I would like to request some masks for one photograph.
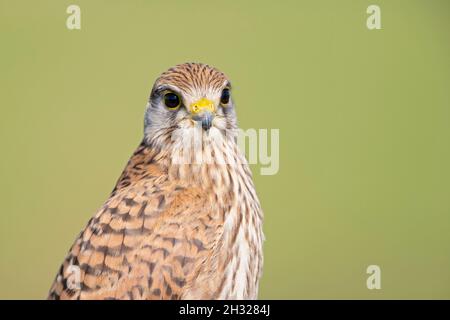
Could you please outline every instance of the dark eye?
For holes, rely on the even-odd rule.
[[[164,95],[164,102],[167,108],[174,109],[179,107],[181,103],[180,99],[178,95],[172,92],[169,92]]]
[[[228,89],[224,89],[222,92],[222,93],[221,97],[220,102],[225,105],[229,103],[230,97],[230,90]]]

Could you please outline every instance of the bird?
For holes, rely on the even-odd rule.
[[[262,274],[264,233],[262,228],[263,214],[248,163],[237,142],[238,133],[236,108],[232,95],[231,83],[227,76],[216,68],[202,63],[190,62],[177,65],[162,73],[155,81],[145,110],[143,138],[127,163],[109,197],[89,221],[70,249],[57,274],[48,294],[48,299],[92,300],[103,299],[138,300],[168,300],[203,299],[208,300],[257,299],[260,279]]]

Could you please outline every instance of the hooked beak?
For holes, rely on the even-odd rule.
[[[212,124],[215,114],[215,107],[213,102],[205,98],[203,98],[191,104],[190,111],[192,115],[192,119],[196,121],[201,121],[202,126],[203,130],[207,131],[211,128]]]

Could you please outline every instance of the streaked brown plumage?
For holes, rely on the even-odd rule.
[[[129,161],[110,197],[90,221],[70,250],[50,290],[48,299],[256,299],[262,267],[262,213],[247,163],[236,144],[236,119],[233,102],[223,103],[223,90],[230,87],[230,83],[223,73],[207,65],[194,63],[188,63],[176,66],[163,73],[155,82],[146,113],[144,139]],[[210,101],[214,108],[214,116],[211,127],[198,127],[190,107],[201,101]],[[164,104],[166,90],[178,94],[183,104],[176,110],[169,110]],[[199,133],[202,137],[201,146],[195,150],[186,140],[190,135]],[[179,151],[190,154],[188,162],[180,162]],[[195,162],[191,158],[199,155],[212,161]],[[226,163],[220,160],[227,157]]]

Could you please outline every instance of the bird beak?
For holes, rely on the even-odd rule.
[[[215,107],[213,101],[203,98],[195,102],[190,105],[190,111],[192,115],[193,120],[197,121],[201,121],[202,127],[205,131],[209,130],[212,125],[213,120],[215,115]]]

